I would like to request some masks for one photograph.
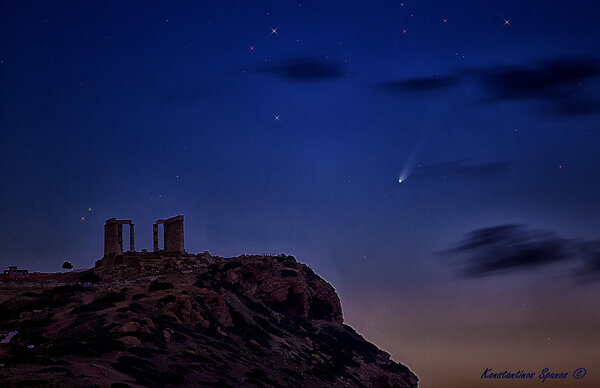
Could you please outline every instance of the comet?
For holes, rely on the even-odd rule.
[[[408,178],[414,168],[418,154],[422,147],[428,134],[428,130],[422,130],[419,135],[418,139],[410,151],[405,161],[401,171],[398,177],[398,183],[404,183]]]

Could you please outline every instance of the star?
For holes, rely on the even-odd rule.
[[[407,34],[407,29],[402,29],[402,34]]]
[[[503,18],[504,24],[503,22],[503,26],[513,26],[510,23],[510,22],[512,18],[506,19]]]
[[[251,45],[249,45],[249,52],[251,52],[255,51],[255,46]]]
[[[88,207],[88,212],[92,212],[92,207]]]
[[[448,22],[447,18],[443,18],[442,21],[442,23],[448,24]]]
[[[278,31],[278,30],[280,26],[278,26],[275,28],[274,28],[270,26],[268,27],[272,30],[271,31],[269,35],[274,35],[279,36]]]
[[[274,121],[280,121],[280,115],[277,115],[273,114],[274,118],[273,122]]]
[[[85,222],[86,221],[85,217],[81,217],[81,222]]]

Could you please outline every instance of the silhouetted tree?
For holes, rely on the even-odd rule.
[[[73,267],[72,263],[71,263],[67,261],[66,261],[62,264],[62,268],[65,269],[72,269]]]

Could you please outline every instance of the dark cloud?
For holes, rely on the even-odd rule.
[[[500,68],[479,71],[479,79],[489,92],[494,100],[540,99],[554,103],[558,113],[569,115],[592,113],[597,110],[598,106],[593,97],[586,88],[582,87],[586,82],[600,74],[600,65],[597,60],[576,58],[560,58],[550,60],[531,66],[525,66],[505,68]]]
[[[600,241],[585,241],[563,238],[552,232],[539,230],[532,230],[523,225],[515,224],[509,224],[475,230],[467,234],[464,239],[442,253],[446,256],[457,259],[462,268],[462,274],[467,277],[476,277],[521,271],[530,268],[538,268],[560,262],[567,262],[577,268],[572,273],[582,280],[600,280]]]
[[[509,165],[509,161],[502,161],[490,163],[474,164],[465,159],[461,159],[437,164],[417,167],[412,174],[411,179],[420,178],[420,179],[437,177],[446,178],[451,177],[474,178],[488,178],[497,177],[504,174],[508,171]]]
[[[566,116],[590,114],[600,111],[600,105],[598,98],[597,84],[593,84],[595,78],[600,75],[600,60],[593,58],[588,58],[570,57],[572,58],[553,58],[542,62],[516,66],[479,68],[464,70],[452,74],[387,82],[380,84],[382,90],[410,93],[439,90],[451,87],[461,82],[474,82],[483,87],[490,97],[488,101],[492,102],[526,100],[534,100],[546,102],[551,112]]]
[[[566,89],[577,88],[580,83],[599,74],[600,68],[596,61],[577,59],[555,59],[543,62],[536,66],[503,68],[484,71],[481,72],[482,82],[492,90],[496,98],[503,99],[546,98],[551,99],[561,97],[566,93]]]
[[[584,258],[584,264],[577,272],[578,278],[581,280],[586,282],[591,281],[600,281],[600,240],[596,240],[594,241],[581,242],[577,245],[578,253]]]
[[[261,71],[295,81],[318,81],[342,77],[345,73],[344,66],[331,58],[323,57],[304,57],[283,61],[275,62],[262,66]]]
[[[407,80],[385,82],[379,85],[384,90],[392,92],[407,92],[432,91],[444,89],[451,87],[457,84],[459,81],[458,77],[452,76],[437,76],[433,77],[429,77],[409,79]]]

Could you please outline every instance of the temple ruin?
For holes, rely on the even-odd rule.
[[[102,262],[107,265],[119,265],[123,264],[127,265],[138,264],[145,262],[149,263],[158,259],[169,261],[175,260],[179,262],[182,260],[189,260],[196,256],[186,253],[184,246],[184,215],[180,215],[169,218],[156,220],[152,227],[152,233],[153,249],[151,253],[144,249],[139,252],[135,250],[135,241],[134,224],[132,220],[126,219],[121,220],[114,218],[107,219],[104,226],[104,254]],[[129,225],[129,250],[124,250],[123,229],[123,225]],[[161,250],[159,246],[159,226],[163,225],[163,245]]]
[[[129,225],[130,239],[130,252],[135,252],[134,235],[134,225],[131,220],[118,220],[114,218],[106,220],[104,238],[104,255],[117,254],[123,254],[123,225]]]
[[[153,226],[153,252],[159,252],[158,243],[158,225],[163,223],[164,229],[164,250],[168,252],[185,252],[184,247],[183,215],[179,215],[165,220],[157,220]]]

